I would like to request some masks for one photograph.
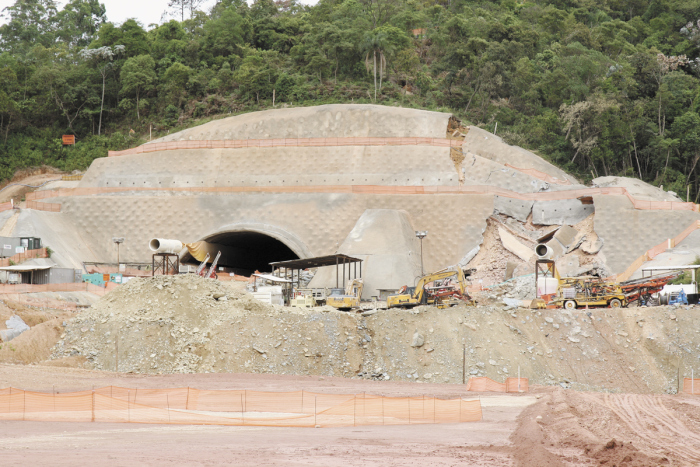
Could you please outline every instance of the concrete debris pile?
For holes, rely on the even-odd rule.
[[[601,251],[603,243],[593,228],[594,213],[574,225],[551,226],[534,224],[531,216],[524,221],[502,214],[496,213],[487,220],[487,226],[483,235],[483,241],[477,253],[469,261],[465,261],[466,267],[477,268],[471,279],[474,284],[486,287],[498,284],[516,277],[534,274],[536,258],[535,247],[539,244],[545,244],[551,252],[550,258],[555,260],[557,269],[562,277],[575,277],[585,275],[607,277],[612,274]],[[530,299],[534,298],[535,289],[533,284],[530,295],[523,297],[505,297],[507,298]]]

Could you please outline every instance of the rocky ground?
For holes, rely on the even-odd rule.
[[[689,376],[700,355],[700,336],[693,325],[694,307],[673,307],[579,310],[532,310],[504,305],[493,291],[483,293],[481,302],[489,304],[448,308],[418,307],[411,310],[372,310],[361,314],[340,312],[331,308],[295,309],[263,304],[228,284],[188,275],[133,280],[102,298],[97,304],[62,322],[64,328],[51,352],[52,363],[115,371],[138,373],[152,374],[220,372],[334,376],[369,379],[443,383],[459,383],[470,376],[487,376],[497,381],[520,374],[532,383],[606,392],[676,393],[680,377]],[[514,293],[526,286],[515,282]]]

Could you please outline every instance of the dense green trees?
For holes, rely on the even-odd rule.
[[[151,127],[158,135],[195,122],[199,118],[285,105],[309,105],[332,102],[369,102],[451,111],[468,122],[496,132],[508,141],[532,149],[585,180],[600,175],[636,176],[697,200],[700,191],[700,0],[601,0],[593,3],[576,0],[437,0],[322,0],[311,8],[290,0],[221,0],[209,11],[201,11],[201,0],[171,0],[169,21],[146,28],[133,19],[113,25],[99,0],[70,0],[62,9],[52,0],[19,0],[3,11],[4,23],[0,28],[0,177],[8,177],[13,169],[46,162],[66,169],[83,168],[110,147],[126,147],[140,143]],[[78,145],[63,149],[57,142],[62,133],[77,134]]]

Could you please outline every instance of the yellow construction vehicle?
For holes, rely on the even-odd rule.
[[[362,279],[353,279],[348,282],[344,291],[341,289],[332,289],[331,294],[326,299],[326,304],[340,310],[347,311],[356,308],[360,308],[360,303],[363,290],[363,283]]]
[[[628,300],[619,283],[610,281],[606,281],[593,277],[565,277],[560,279],[556,295],[552,299],[551,304],[557,306],[562,306],[567,309],[573,309],[587,306],[594,307],[598,306],[616,308],[627,306]]]
[[[464,302],[471,303],[471,298],[467,292],[467,284],[463,270],[458,267],[454,269],[449,268],[421,277],[415,287],[408,287],[404,286],[397,295],[392,295],[387,298],[387,307],[412,307],[420,305],[436,305],[442,308]]]

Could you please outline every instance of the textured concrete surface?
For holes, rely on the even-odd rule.
[[[540,191],[545,189],[548,185],[547,183],[516,170],[470,152],[467,152],[464,160],[462,164],[462,169],[465,181],[464,185],[488,185],[495,186],[522,193],[531,193]]]
[[[675,247],[660,254],[650,261],[645,262],[630,278],[633,279],[642,277],[642,269],[648,267],[679,266],[689,265],[694,263],[696,258],[700,257],[700,230],[696,230],[689,234],[686,238]],[[653,274],[659,274],[664,271],[657,271]],[[700,273],[698,273],[696,279],[700,279]],[[648,272],[644,275],[649,276]]]
[[[533,223],[540,225],[573,225],[583,220],[591,214],[595,212],[595,205],[584,205],[576,198],[571,200],[535,201],[532,209]]]
[[[99,260],[92,250],[92,245],[96,239],[83,236],[71,219],[63,213],[55,213],[31,210],[22,210],[12,236],[23,237],[41,237],[43,247],[50,247],[54,252],[51,257],[58,267],[79,269],[83,269],[82,262],[86,261],[91,262]],[[116,261],[116,246],[110,241],[114,235],[110,235],[107,241],[112,244],[106,248],[114,251],[114,261]]]
[[[522,222],[525,222],[531,213],[534,201],[529,201],[503,197],[499,196],[494,196],[494,212],[504,214]]]
[[[493,197],[486,195],[463,196],[457,195],[367,195],[335,194],[275,194],[257,193],[209,195],[181,194],[154,196],[147,193],[58,198],[54,200],[63,203],[63,213],[89,242],[92,251],[104,261],[116,261],[116,252],[110,238],[121,235],[127,239],[121,248],[122,261],[143,261],[151,258],[147,243],[152,237],[174,238],[187,242],[211,238],[218,233],[240,229],[262,233],[277,238],[301,256],[317,256],[334,253],[352,230],[365,209],[391,209],[408,211],[415,230],[429,230],[431,234],[423,241],[425,270],[434,270],[457,263],[470,250],[481,243],[481,238],[487,217],[493,212]]]
[[[663,190],[638,179],[623,177],[606,176],[597,178],[592,181],[593,186],[604,187],[624,187],[635,198],[641,200],[664,201],[682,201],[677,195]]]
[[[157,188],[182,187],[269,186],[347,185],[457,185],[459,177],[450,158],[449,148],[417,146],[383,147],[342,146],[338,147],[315,147],[175,150],[97,159],[93,163],[80,183],[80,187],[146,187]]]
[[[519,147],[509,145],[503,142],[501,138],[485,130],[475,127],[471,127],[465,138],[463,146],[465,150],[504,165],[509,164],[516,167],[525,169],[532,168],[540,171],[562,180],[567,180],[574,184],[578,183],[575,178],[531,152]]]
[[[621,273],[634,261],[648,250],[662,242],[679,234],[694,221],[700,219],[700,213],[688,211],[657,211],[635,210],[626,196],[594,196],[594,203],[596,207],[596,214],[594,220],[594,231],[605,241],[601,252],[606,256],[607,264],[614,274]]]
[[[379,289],[387,289],[398,288],[404,285],[413,286],[416,278],[420,276],[420,243],[416,236],[409,214],[405,211],[382,209],[371,209],[364,212],[360,217],[352,230],[338,249],[338,253],[349,255],[363,260],[362,268],[364,283],[363,298],[369,299],[373,296],[379,296]],[[336,287],[336,267],[320,268],[310,285],[312,287]]]
[[[217,120],[158,139],[152,142],[198,140],[285,138],[352,137],[421,137],[444,138],[451,114],[395,107],[363,104],[333,104],[311,107],[302,107],[255,112]]]

